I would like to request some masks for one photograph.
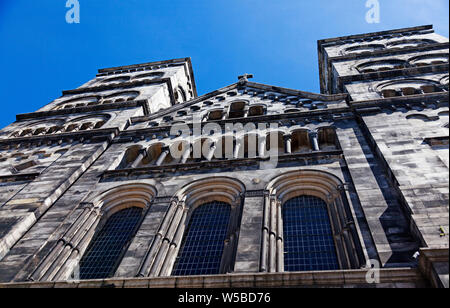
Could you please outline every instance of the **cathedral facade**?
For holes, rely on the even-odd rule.
[[[318,41],[318,51],[321,93],[317,94],[253,82],[251,75],[239,76],[237,83],[198,97],[191,60],[187,58],[103,69],[91,80],[77,89],[64,91],[62,96],[35,112],[16,115],[18,120],[0,131],[0,287],[193,287],[197,288],[272,287],[448,287],[449,169],[449,40],[433,32],[432,26],[417,27],[328,39]]]

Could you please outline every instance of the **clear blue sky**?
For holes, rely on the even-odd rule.
[[[434,24],[437,32],[448,37],[448,19],[449,7],[448,0],[379,0],[381,5],[381,24],[369,24],[365,22],[366,0],[161,0],[80,0],[81,24],[67,24],[65,20],[66,11],[65,0],[0,0],[0,65],[3,71],[0,86],[1,101],[0,128],[13,122],[16,114],[34,111],[61,95],[62,90],[75,88],[94,77],[98,68],[133,64],[182,57],[192,57],[199,95],[236,82],[238,74],[253,73],[257,82],[315,92],[319,92],[316,40],[324,38],[428,24]]]

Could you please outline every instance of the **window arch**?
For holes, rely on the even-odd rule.
[[[282,212],[283,218],[284,242],[284,259],[285,271],[304,271],[327,270],[337,270],[339,267],[330,219],[328,215],[327,204],[320,198],[306,195],[302,195],[288,200],[283,206]]]
[[[104,79],[100,81],[103,84],[107,84],[107,85],[123,83],[128,82],[130,80],[130,76],[118,76],[120,77],[115,77]]]
[[[148,73],[140,74],[135,76],[134,75],[132,79],[135,80],[154,79],[160,78],[165,75],[164,74],[163,72],[150,72],[152,73]]]
[[[405,48],[416,47],[430,44],[437,43],[433,40],[427,39],[405,39],[403,40],[399,40],[391,42],[388,45],[389,48]]]
[[[358,54],[372,52],[379,50],[383,50],[385,47],[384,45],[380,44],[372,44],[362,45],[358,44],[358,45],[347,48],[343,51],[343,54]]]
[[[143,209],[140,207],[130,207],[119,211],[113,214],[106,220],[104,225],[94,237],[87,249],[80,262],[80,279],[101,279],[113,276],[125,251],[129,245],[132,238],[138,227],[141,220]]]
[[[175,98],[176,96],[176,102],[178,103],[182,103],[186,101],[187,101],[187,96],[185,90],[180,86],[179,85],[176,91]]]
[[[198,273],[211,273],[220,274],[232,272],[234,268],[234,263],[239,236],[245,186],[238,180],[225,177],[209,177],[194,182],[184,187],[173,197],[166,215],[155,238],[144,259],[139,271],[139,276],[147,276],[151,277],[177,275],[194,275]],[[201,232],[210,233],[212,229],[219,237],[205,240],[200,244],[214,243],[214,247],[202,246],[198,249],[197,245],[202,240],[202,236],[208,236]],[[196,253],[190,258],[191,253]]]
[[[414,57],[408,60],[413,65],[420,66],[431,65],[435,65],[444,64],[449,62],[449,54],[441,53],[437,53],[433,54],[428,54]]]
[[[390,70],[406,68],[409,65],[406,61],[398,59],[387,59],[383,60],[377,61],[372,61],[364,63],[361,64],[357,66],[357,70],[361,73],[367,73],[379,71],[383,71]]]
[[[246,116],[246,114],[245,110],[247,105],[247,101],[234,101],[230,104],[229,108],[228,117],[230,119],[241,118]]]
[[[128,246],[157,193],[156,189],[150,185],[139,183],[116,186],[100,195],[90,197],[78,206],[67,219],[73,223],[65,225],[65,230],[56,242],[49,243],[50,247],[47,254],[28,278],[33,281],[60,281],[69,279],[75,272],[77,264],[81,265],[80,275],[83,279],[114,275],[113,271],[117,269]],[[93,262],[104,256],[101,262]],[[108,263],[109,269],[101,263]],[[87,263],[89,257],[93,260]],[[93,249],[98,246],[102,249]],[[78,262],[80,257],[82,262]],[[113,241],[116,246],[112,245]],[[108,254],[104,254],[107,250]]]
[[[143,158],[142,146],[138,145],[134,145],[134,146],[129,147],[125,152],[118,164],[115,168],[116,170],[123,169],[132,168],[137,166]]]
[[[359,238],[354,219],[350,210],[343,184],[340,179],[331,174],[316,170],[301,170],[280,175],[271,181],[267,187],[264,204],[260,272],[272,272],[358,268],[365,263],[363,250]]]
[[[221,269],[221,263],[224,250],[224,244],[227,234],[231,211],[231,207],[228,203],[214,201],[200,206],[194,210],[181,245],[180,251],[177,257],[172,275],[178,276],[187,275],[196,275],[219,274]]]

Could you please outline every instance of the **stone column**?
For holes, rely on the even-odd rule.
[[[217,148],[216,144],[214,143],[213,143],[210,148],[208,154],[207,152],[206,159],[209,161],[211,161]]]
[[[172,221],[163,239],[157,255],[150,270],[150,276],[157,276],[159,275],[166,258],[169,251],[170,246],[174,238],[176,230],[177,230],[183,216],[184,208],[184,202],[179,202]]]
[[[309,133],[312,143],[314,152],[315,151],[320,151],[318,140],[318,133],[316,132],[310,132],[310,135]]]
[[[187,212],[185,208],[184,210],[181,219],[179,223],[172,241],[171,242],[168,250],[167,255],[163,263],[159,276],[169,276],[173,268],[176,256],[176,252],[179,250],[184,233],[185,229],[185,224],[187,216]]]
[[[186,163],[187,159],[188,160],[191,153],[191,146],[190,144],[184,153],[183,153],[180,163],[182,164]]]
[[[240,150],[242,145],[241,143],[242,142],[238,140],[236,143],[234,151],[234,156],[233,154],[234,159],[238,159],[239,157]]]
[[[168,211],[165,216],[163,221],[154,239],[150,248],[147,252],[139,272],[138,276],[143,277],[147,276],[153,263],[154,258],[158,251],[161,246],[164,237],[173,219],[174,215],[179,203],[177,199],[172,200]]]
[[[169,153],[170,152],[168,147],[164,147],[162,152],[157,160],[155,164],[157,166],[161,166],[161,164],[162,164]]]
[[[92,210],[92,208],[85,208],[76,220],[65,234],[59,240],[56,245],[39,265],[30,277],[30,280],[35,281],[39,281],[42,277],[49,269],[61,253],[66,245],[70,242],[70,240],[78,230],[81,224],[85,222]]]
[[[277,272],[283,272],[284,270],[284,254],[283,239],[283,235],[282,214],[282,205],[280,201],[277,201],[277,238],[276,236],[277,242]]]
[[[131,168],[135,168],[140,164],[142,160],[146,155],[146,151],[144,148],[142,151],[141,149],[138,155],[134,161],[131,165]]]
[[[262,220],[262,235],[261,252],[260,271],[263,272],[267,272],[268,270],[268,263],[269,237],[269,224],[270,218],[269,220],[270,212],[270,195],[268,191],[266,191],[264,197],[263,222]]]
[[[276,235],[277,229],[277,201],[275,196],[272,196],[270,202],[270,218],[269,216],[270,221],[269,226],[270,226],[269,239],[269,272],[276,272],[277,247],[276,243],[277,233]]]
[[[292,154],[292,135],[286,135],[284,136],[285,146],[285,150],[287,154]]]
[[[265,157],[266,143],[266,137],[258,137],[258,140],[260,140],[259,145],[259,150],[258,148],[259,156],[260,157]]]

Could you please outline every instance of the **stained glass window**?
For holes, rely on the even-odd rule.
[[[221,202],[212,202],[203,205],[195,209],[190,220],[177,257],[172,275],[178,276],[189,275],[196,275],[219,274],[220,270],[220,265],[224,248],[224,242],[226,238],[229,222],[231,209],[229,204]]]
[[[109,217],[102,229],[95,235],[80,262],[80,279],[101,279],[111,277],[114,273],[118,266],[122,256],[137,228],[142,214],[142,208],[132,207],[118,212]]]
[[[311,196],[300,196],[287,201],[283,206],[284,249],[284,262],[286,271],[303,271],[326,270],[334,270],[339,268],[330,220],[328,215],[327,204],[321,199]]]

